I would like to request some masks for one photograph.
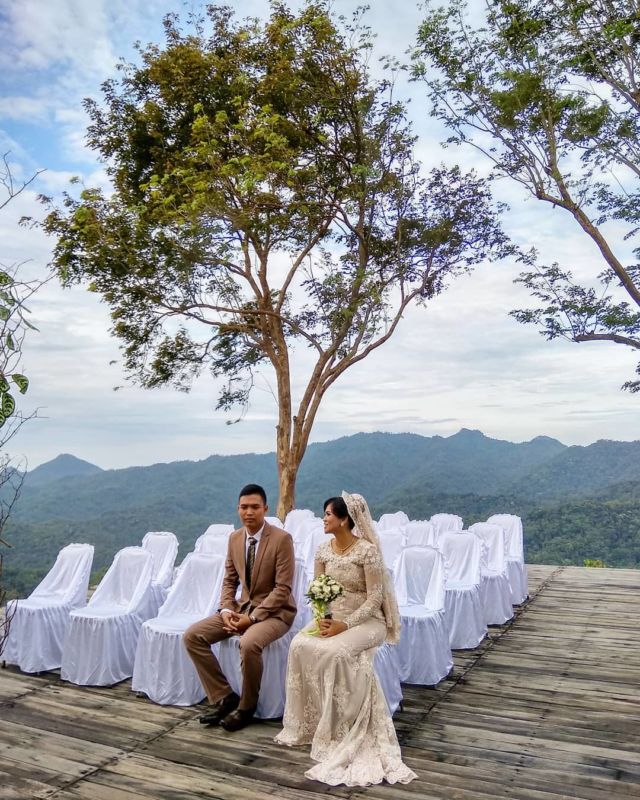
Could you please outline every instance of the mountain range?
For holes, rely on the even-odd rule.
[[[570,447],[544,435],[520,444],[490,438],[478,431],[464,429],[449,437],[425,437],[413,434],[363,433],[309,446],[297,479],[296,506],[311,508],[320,515],[323,500],[345,489],[367,496],[374,516],[401,508],[416,520],[441,511],[461,514],[467,524],[497,512],[518,513],[524,520],[528,561],[581,564],[585,558],[600,559],[613,566],[640,566],[640,442],[599,441],[591,445]],[[173,530],[181,542],[181,554],[188,552],[196,538],[211,522],[234,522],[238,488],[249,481],[263,484],[275,507],[277,484],[274,453],[225,456],[214,455],[201,461],[183,461],[108,471],[66,453],[26,474],[22,494],[4,533],[14,546],[5,556],[5,582],[15,592],[27,591],[50,564],[61,546],[71,541],[89,541],[96,545],[95,569],[104,570],[119,547],[139,542],[147,530]]]

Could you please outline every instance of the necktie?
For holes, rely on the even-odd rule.
[[[245,574],[247,587],[250,588],[251,584],[252,572],[254,564],[257,541],[253,536],[248,538],[249,546],[246,561],[246,572]]]

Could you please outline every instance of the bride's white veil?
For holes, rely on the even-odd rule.
[[[384,565],[384,560],[379,539],[374,526],[366,500],[359,494],[349,494],[343,490],[342,495],[350,515],[355,524],[354,533],[377,547]],[[384,592],[382,606],[387,628],[386,641],[392,644],[397,644],[400,638],[401,622],[395,592],[386,565],[383,571],[383,584]]]

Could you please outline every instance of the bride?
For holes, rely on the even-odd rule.
[[[306,777],[332,785],[363,786],[382,782],[407,783],[417,776],[403,763],[391,716],[373,668],[376,649],[385,641],[396,644],[399,639],[400,622],[396,600],[383,562],[380,548],[366,502],[362,496],[343,492],[341,497],[331,498],[324,503],[324,529],[334,537],[320,546],[315,556],[315,575],[326,573],[344,586],[345,593],[332,603],[333,618],[321,621],[320,635],[309,635],[310,625],[294,637],[289,652],[285,708],[282,730],[275,741],[288,745],[311,745],[311,757],[318,763],[305,773]]]

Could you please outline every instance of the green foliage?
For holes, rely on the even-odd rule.
[[[588,559],[584,559],[583,565],[586,567],[595,568],[603,568],[607,565],[600,559],[590,559],[586,558]]]
[[[404,434],[361,434],[308,447],[300,472],[297,506],[310,508],[320,515],[324,500],[342,488],[365,494],[375,516],[403,509],[411,518],[423,519],[442,511],[459,514],[468,526],[495,513],[515,513],[524,521],[526,556],[529,563],[578,564],[595,557],[614,567],[640,567],[640,443],[603,442],[587,447],[568,447],[543,436],[521,445],[490,439],[475,431],[463,431],[449,438]],[[73,541],[88,541],[96,545],[94,571],[105,570],[119,548],[140,542],[147,530],[173,530],[179,538],[181,558],[192,549],[195,539],[212,522],[234,522],[238,488],[250,479],[262,484],[272,499],[277,491],[275,455],[213,456],[200,462],[184,462],[102,472],[86,463],[66,457],[42,466],[27,476],[20,505],[12,518],[10,532],[15,545],[7,557],[7,583],[14,594],[26,594],[43,576],[61,547]]]
[[[485,25],[474,29],[467,20],[465,0],[450,0],[446,8],[429,9],[419,32],[414,64],[414,77],[428,83],[433,114],[444,122],[451,131],[450,143],[473,145],[494,163],[494,176],[505,176],[519,183],[530,195],[569,214],[595,246],[604,266],[602,272],[583,285],[573,277],[575,270],[538,265],[536,252],[519,254],[526,268],[519,279],[540,303],[534,308],[511,312],[518,321],[536,325],[547,339],[563,337],[575,342],[606,341],[640,349],[640,247],[636,246],[640,223],[640,96],[637,89],[637,76],[640,71],[640,13],[636,2],[587,3],[582,0],[491,0],[487,5]],[[625,240],[631,243],[636,262],[626,263]],[[627,381],[623,388],[640,392],[640,380]]]

